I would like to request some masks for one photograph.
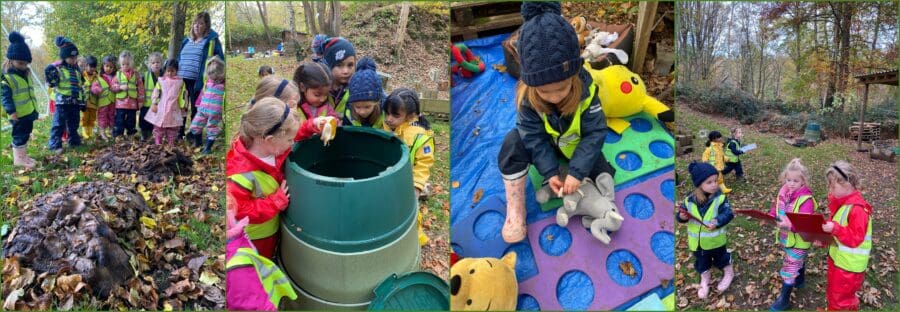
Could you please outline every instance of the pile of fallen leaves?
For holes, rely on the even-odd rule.
[[[94,163],[95,169],[99,171],[117,173],[136,173],[144,180],[152,182],[160,182],[169,180],[174,175],[188,175],[192,173],[193,160],[180,147],[136,143],[132,141],[124,141],[114,145],[104,153],[97,157]]]
[[[60,189],[35,199],[30,210],[22,215],[4,247],[6,259],[4,266],[4,308],[16,309],[27,308],[37,308],[49,303],[52,295],[63,304],[61,308],[71,307],[75,297],[83,290],[88,289],[99,298],[106,298],[113,289],[135,275],[129,264],[129,257],[120,245],[118,233],[123,233],[134,229],[140,216],[149,212],[149,208],[138,193],[115,183],[103,182],[80,182]],[[18,302],[19,298],[27,295],[30,303]]]
[[[4,309],[31,309],[164,310],[177,309],[200,310],[225,310],[224,203],[224,157],[205,158],[204,162],[189,158],[190,152],[136,143],[123,142],[113,145],[97,145],[83,154],[46,155],[44,161],[49,162],[30,178],[19,180],[13,189],[17,192],[50,188],[62,194],[69,191],[73,197],[61,196],[68,201],[77,194],[90,212],[91,207],[103,207],[95,213],[97,222],[106,224],[126,256],[126,270],[120,273],[122,282],[111,288],[106,297],[93,294],[97,286],[78,273],[73,266],[56,265],[53,269],[59,273],[43,272],[26,264],[22,257],[5,257],[2,278],[2,302]],[[23,197],[17,207],[22,213],[12,227],[29,222],[24,216],[35,210],[42,198],[53,198],[41,191],[31,200]],[[67,185],[56,186],[55,181],[85,182],[110,181],[85,192],[75,192]],[[113,161],[129,163],[133,171],[120,171],[106,164]],[[121,188],[128,195],[108,197],[103,194],[117,194]],[[141,167],[133,163],[153,163],[162,165]],[[135,208],[124,201],[131,203],[141,202],[144,208]],[[165,179],[146,177],[146,173],[165,177]],[[10,249],[4,247],[7,256],[11,256]],[[166,164],[178,164],[174,168]],[[104,258],[96,262],[109,261]]]

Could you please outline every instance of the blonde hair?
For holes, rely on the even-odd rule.
[[[277,98],[271,97],[266,97],[260,100],[242,115],[238,131],[241,140],[249,147],[258,139],[264,139],[270,135],[277,138],[282,138],[285,136],[295,136],[301,124],[294,114],[289,114],[274,133],[269,134],[265,133],[269,131],[281,121],[287,104]]]
[[[158,59],[160,61],[161,65],[164,65],[164,60],[161,52],[153,52],[148,55],[146,60],[145,62],[145,66],[147,66],[147,69],[150,70],[150,64],[154,59]]]
[[[225,80],[225,64],[218,56],[214,56],[207,61],[206,68],[206,74],[208,78],[215,82],[220,83]]]
[[[788,172],[792,171],[800,173],[803,180],[804,184],[807,184],[809,180],[809,176],[807,167],[802,164],[800,158],[793,158],[784,168],[780,175],[779,179],[783,183],[787,177]]]
[[[134,60],[133,56],[130,51],[126,50],[125,50],[120,53],[119,58],[119,66],[121,69],[123,62],[123,60],[128,62],[127,63],[131,65],[129,66],[133,71],[134,67]]]
[[[839,160],[831,164],[831,165],[826,171],[825,175],[829,185],[836,182],[842,182],[847,181],[855,188],[859,188],[861,181],[858,171],[849,163],[843,160]]]
[[[738,131],[742,131],[741,127],[735,126],[730,129],[732,137],[733,136],[735,136]]]
[[[584,87],[578,74],[567,79],[571,82],[571,88],[569,94],[557,104],[547,103],[539,96],[536,87],[527,86],[521,81],[518,83],[516,91],[516,100],[517,106],[522,105],[523,100],[527,100],[535,110],[539,113],[549,114],[553,111],[552,106],[556,106],[563,116],[568,116],[573,115],[578,108],[581,101],[581,95]]]
[[[705,204],[708,199],[707,193],[703,191],[700,187],[696,187],[693,193],[695,201],[698,205],[702,205]]]
[[[281,93],[278,99],[285,102],[295,95],[299,97],[300,93],[297,84],[292,81],[274,75],[270,75],[263,78],[258,82],[253,100],[255,103],[266,97],[273,97],[282,81],[287,81],[287,84]]]

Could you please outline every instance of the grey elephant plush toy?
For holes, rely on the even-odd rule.
[[[589,178],[585,178],[577,191],[571,194],[563,196],[563,206],[557,210],[557,225],[566,227],[570,218],[582,214],[582,225],[591,230],[592,235],[604,244],[609,244],[611,239],[606,231],[617,231],[621,226],[624,219],[619,213],[615,204],[614,191],[614,182],[612,176],[607,173],[603,173],[597,176],[597,181],[593,181]],[[536,198],[538,202],[543,203],[553,198],[559,198],[553,192],[549,185],[546,185],[536,192]]]

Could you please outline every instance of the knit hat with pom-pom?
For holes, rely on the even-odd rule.
[[[577,36],[572,26],[561,15],[561,7],[559,2],[524,2],[521,7],[521,13],[525,21],[521,28],[521,32],[518,42],[518,50],[521,60],[521,79],[527,86],[539,86],[561,81],[576,75],[582,68],[583,61],[580,55],[580,49]]]
[[[348,82],[349,92],[349,97],[348,102],[351,103],[363,101],[373,101],[380,102],[383,96],[383,92],[381,80],[376,71],[376,65],[373,59],[364,56],[357,64],[355,73]]]
[[[25,41],[25,38],[18,32],[14,31],[9,34],[9,41],[10,43],[6,55],[7,59],[14,60],[24,61],[28,62],[32,62],[32,56],[29,48]]]
[[[54,42],[54,44],[60,49],[59,54],[60,58],[64,59],[71,56],[78,56],[78,49],[76,45],[68,38],[61,36],[56,36]]]

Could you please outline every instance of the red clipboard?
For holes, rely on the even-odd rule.
[[[810,242],[815,241],[819,241],[824,245],[828,245],[834,240],[832,235],[823,231],[822,226],[826,221],[825,215],[819,214],[809,214],[786,212],[786,215],[791,222],[797,234],[798,234],[805,240]]]
[[[750,209],[735,209],[733,213],[745,215],[763,221],[774,223],[776,222],[776,218],[764,212],[758,210]]]

